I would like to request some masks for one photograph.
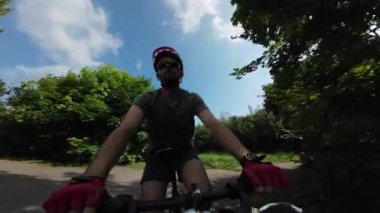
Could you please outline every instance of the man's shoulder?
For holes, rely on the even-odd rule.
[[[140,94],[140,96],[142,96],[147,97],[156,95],[159,91],[159,89],[154,89],[156,90],[151,90]]]
[[[183,89],[181,88],[182,93],[186,95],[186,96],[195,97],[193,96],[199,97],[199,96],[196,92],[192,92],[185,89]]]
[[[142,106],[146,105],[150,103],[155,99],[156,95],[158,92],[158,90],[151,90],[146,92],[145,92],[138,95],[135,99],[134,104],[137,105]]]

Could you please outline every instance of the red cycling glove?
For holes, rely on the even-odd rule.
[[[248,161],[244,166],[243,168],[242,175],[245,176],[250,185],[256,190],[260,187],[285,188],[288,187],[288,181],[282,170],[278,167],[273,165],[270,163],[264,163],[256,161]]]
[[[103,180],[99,178],[89,177],[81,177],[77,179],[73,178],[73,182],[53,192],[47,200],[43,203],[43,207],[47,213],[64,213],[70,210],[81,210],[87,207],[96,207],[100,205],[106,198],[108,194],[105,188],[105,184]]]

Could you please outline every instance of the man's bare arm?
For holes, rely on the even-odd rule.
[[[224,124],[214,117],[214,115],[207,109],[202,111],[201,111],[198,116],[205,126],[210,130],[212,134],[215,138],[217,143],[221,145],[224,149],[228,151],[238,160],[239,160],[243,157],[245,153],[249,152],[249,151],[239,140]]]
[[[85,172],[84,175],[89,176],[95,176],[103,178],[107,178],[108,175],[113,166],[116,164],[121,155],[124,151],[127,145],[128,139],[136,130],[141,123],[143,119],[143,112],[140,108],[136,106],[132,106],[126,115],[120,126],[113,131],[102,145],[94,161],[90,165]]]

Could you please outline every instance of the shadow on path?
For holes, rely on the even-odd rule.
[[[2,193],[0,201],[0,212],[15,213],[27,212],[32,213],[43,212],[39,207],[48,197],[54,190],[65,185],[71,177],[80,175],[80,172],[67,172],[62,174],[62,177],[64,177],[65,181],[52,180],[47,178],[43,178],[31,175],[12,174],[8,172],[0,170],[0,190]],[[107,182],[107,189],[111,195],[124,194],[130,194],[137,198],[138,198],[140,190],[140,185],[136,178],[129,182],[114,181],[115,176],[111,175]],[[233,182],[239,174],[238,172],[221,171],[223,172],[211,172],[210,178],[213,188],[221,188],[228,182]],[[235,205],[235,201],[224,200],[217,202],[222,204]],[[292,176],[295,171],[287,170],[288,175]],[[171,191],[168,188],[168,193]]]
[[[68,181],[53,181],[51,180],[38,178],[31,176],[12,174],[2,171],[0,171],[0,189],[1,193],[0,208],[0,212],[14,213],[25,212],[43,212],[37,207],[42,204],[54,190],[65,185]],[[122,185],[111,180],[107,184],[107,188],[111,194],[129,193],[137,196],[139,191],[139,183],[137,182],[126,185]],[[68,178],[78,175],[77,173],[72,173],[70,174],[65,174]]]
[[[3,212],[15,213],[28,212],[42,212],[40,208],[38,208],[51,193],[54,190],[65,185],[68,181],[56,181],[47,179],[37,178],[32,176],[13,174],[7,173],[9,172],[0,171],[0,190],[2,194],[0,202],[0,211]],[[128,182],[125,184],[121,184],[112,180],[112,176],[107,182],[107,189],[111,195],[124,194],[130,194],[137,198],[139,197],[140,185],[138,181]],[[234,180],[233,176],[226,178],[211,179],[214,187],[224,187],[225,182]],[[67,179],[80,174],[74,172],[66,173],[64,175]],[[167,192],[171,192],[169,188]]]

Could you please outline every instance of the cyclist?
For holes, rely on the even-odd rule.
[[[102,145],[95,159],[81,176],[73,178],[69,184],[55,191],[43,205],[47,212],[66,212],[70,210],[83,210],[87,207],[96,207],[108,196],[105,187],[105,181],[111,169],[117,162],[127,144],[128,138],[135,132],[145,117],[147,121],[150,140],[149,149],[146,159],[146,166],[141,181],[141,200],[155,200],[165,198],[167,185],[172,179],[175,171],[188,190],[195,183],[201,190],[206,191],[210,189],[210,183],[202,163],[192,149],[191,141],[194,131],[194,116],[198,116],[205,126],[209,129],[219,145],[232,154],[241,164],[243,168],[242,173],[257,191],[269,191],[275,188],[286,187],[287,183],[280,169],[271,164],[258,162],[255,154],[246,149],[233,133],[219,121],[215,118],[199,95],[185,90],[179,86],[184,75],[183,63],[178,53],[173,48],[164,46],[153,50],[153,66],[156,72],[156,76],[161,84],[161,88],[138,96],[127,113],[120,126],[113,131]]]

